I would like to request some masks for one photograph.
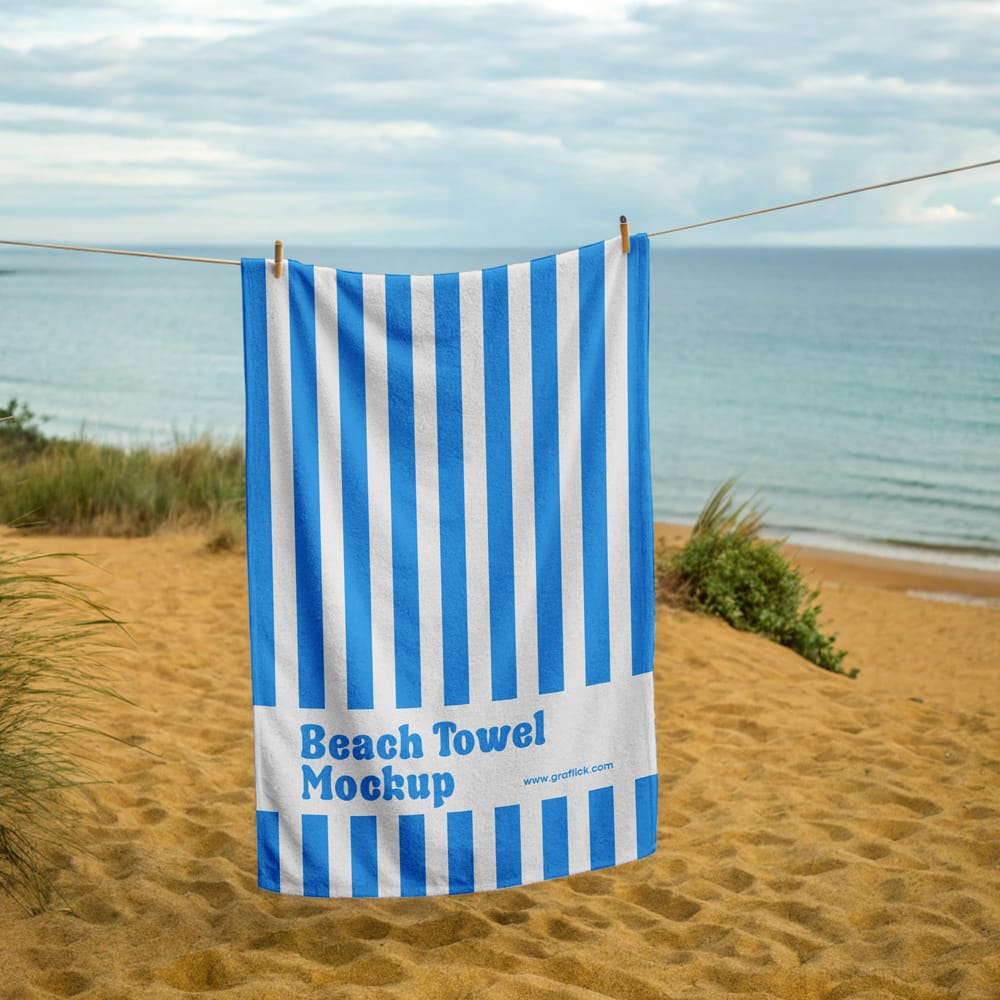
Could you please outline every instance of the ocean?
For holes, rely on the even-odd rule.
[[[651,266],[650,391],[654,508],[657,519],[690,524],[717,485],[735,476],[740,499],[756,494],[772,532],[802,544],[1000,569],[1000,248],[890,249],[818,248],[684,248],[653,241]],[[0,400],[16,398],[48,418],[46,431],[123,444],[161,444],[206,432],[225,442],[242,436],[243,398],[240,272],[238,267],[4,247],[0,249]],[[302,261],[358,270],[423,273],[476,268],[531,258],[560,248],[509,250],[346,250],[298,248],[291,255]],[[264,247],[199,247],[167,251],[232,258],[266,255]]]

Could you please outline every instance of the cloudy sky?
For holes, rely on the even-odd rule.
[[[527,246],[557,249],[614,234],[619,213],[627,213],[634,229],[650,231],[913,174],[1000,157],[1000,2],[985,0],[680,0],[637,4],[584,0],[349,4],[301,0],[108,0],[50,0],[36,5],[0,0],[0,149],[0,238],[142,246],[249,241],[372,246]],[[996,167],[669,237],[678,243],[1000,244],[1000,168]]]

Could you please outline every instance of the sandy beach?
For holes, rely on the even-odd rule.
[[[822,590],[823,617],[861,673],[855,681],[821,671],[779,646],[686,611],[659,609],[655,674],[660,787],[658,852],[619,868],[479,895],[403,900],[314,900],[281,897],[256,889],[251,718],[244,557],[234,553],[210,554],[197,534],[179,534],[132,540],[29,538],[3,533],[0,545],[6,552],[75,551],[88,557],[71,572],[128,624],[131,637],[108,658],[111,685],[132,703],[106,702],[95,713],[95,724],[123,740],[88,743],[98,783],[82,790],[81,853],[60,855],[51,908],[33,917],[0,898],[0,998],[161,998],[217,994],[222,997],[635,998],[990,998],[1000,990],[1000,576],[804,551],[798,561]]]

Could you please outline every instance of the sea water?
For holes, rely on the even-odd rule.
[[[717,485],[734,476],[741,499],[757,492],[770,529],[800,542],[1000,568],[1000,248],[897,249],[797,248],[683,248],[654,243],[651,262],[650,395],[654,507],[656,518],[690,524]],[[124,444],[161,444],[207,431],[223,442],[242,436],[243,395],[240,275],[238,267],[0,247],[0,401],[15,397],[49,418],[46,431]],[[550,250],[341,250],[300,248],[294,255],[299,260],[357,270],[422,273],[477,268],[531,258]],[[264,253],[257,247],[202,247],[180,251],[227,258]]]

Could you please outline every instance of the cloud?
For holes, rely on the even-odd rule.
[[[281,223],[291,237],[322,242],[356,237],[358,217],[370,217],[373,240],[569,245],[608,232],[623,210],[638,228],[658,229],[989,157],[1000,134],[1000,85],[989,37],[999,22],[989,4],[890,0],[876,6],[853,0],[825,9],[792,0],[621,5],[589,1],[338,4],[249,0],[239,5],[180,0],[150,5],[121,2],[42,5],[17,13],[0,53],[8,70],[0,90],[1,211],[63,223],[68,236],[95,238],[95,205],[108,205],[107,239],[241,237]],[[814,240],[840,229],[876,242],[903,225],[911,238],[994,239],[968,208],[983,182],[966,175],[925,191],[932,208],[871,195],[705,231],[692,238],[728,242],[774,238]],[[124,187],[134,211],[134,227],[121,203]]]
[[[921,206],[909,205],[902,208],[898,215],[899,220],[906,224],[922,225],[929,224],[945,224],[974,218],[973,213],[961,210],[952,204],[947,203],[933,206]]]

